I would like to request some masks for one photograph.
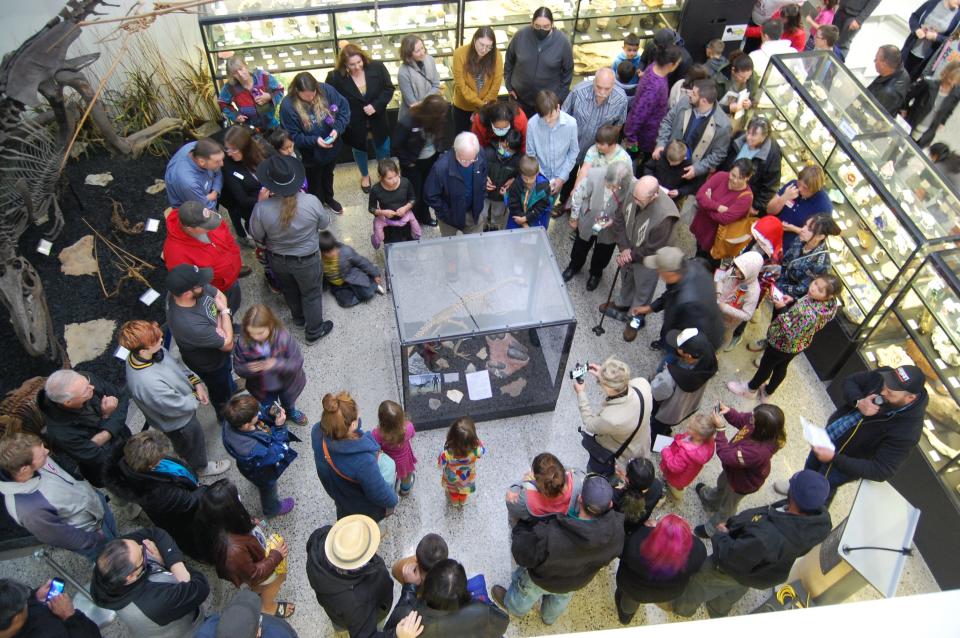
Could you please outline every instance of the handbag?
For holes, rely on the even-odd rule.
[[[637,388],[632,388],[636,393],[640,402],[641,409],[637,425],[630,435],[615,452],[611,452],[596,441],[595,435],[586,432],[578,428],[582,438],[581,445],[588,453],[596,465],[601,466],[603,470],[596,472],[609,477],[614,475],[616,461],[629,446],[641,427],[644,419],[645,407],[642,395]]]
[[[715,259],[731,258],[739,255],[741,251],[752,239],[752,228],[760,217],[748,214],[746,216],[736,221],[718,227],[714,243],[709,254]],[[745,195],[741,194],[738,198]]]

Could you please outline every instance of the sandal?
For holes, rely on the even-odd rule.
[[[276,610],[273,615],[276,617],[285,619],[291,617],[295,612],[296,606],[294,603],[287,601],[277,601],[276,606]]]

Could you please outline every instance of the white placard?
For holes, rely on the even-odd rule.
[[[150,218],[146,220],[145,227],[146,232],[157,232],[159,227],[159,220],[154,218]]]
[[[139,298],[141,302],[148,306],[152,304],[161,294],[155,290],[151,288],[142,294]]]
[[[475,372],[465,374],[469,398],[474,401],[491,398],[492,394],[489,372],[486,369]]]
[[[737,24],[735,25],[727,25],[724,29],[722,37],[722,41],[740,41],[744,39],[748,24]]]
[[[39,241],[36,251],[40,253],[49,256],[53,245],[50,241],[43,239]]]
[[[122,346],[118,346],[114,354],[115,357],[121,360],[126,360],[131,351]]]
[[[800,419],[803,430],[804,439],[814,447],[823,447],[831,450],[835,450],[835,446],[824,428],[815,425],[801,415]]]
[[[673,437],[657,434],[652,451],[656,453],[660,453],[664,449],[670,445],[671,445],[673,441]]]
[[[443,380],[445,384],[458,383],[460,379],[459,372],[453,372],[451,373],[445,373],[443,376]]]

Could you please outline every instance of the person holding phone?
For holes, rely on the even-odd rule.
[[[32,592],[29,587],[15,580],[5,578],[0,581],[0,638],[30,638],[34,637],[53,638],[99,638],[101,634],[97,625],[74,606],[71,597],[63,591],[64,581],[54,578]]]

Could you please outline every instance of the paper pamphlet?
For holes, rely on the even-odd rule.
[[[653,448],[653,452],[657,453],[661,452],[664,448],[668,447],[673,441],[673,437],[658,434],[655,439]]]
[[[148,306],[152,304],[156,299],[160,297],[160,293],[155,290],[150,288],[141,295],[139,299],[143,303]]]
[[[492,394],[489,372],[485,370],[465,374],[469,398],[474,401],[491,398]]]
[[[800,419],[803,431],[804,438],[811,446],[827,448],[831,450],[835,450],[835,446],[827,433],[826,429],[815,425],[801,415]]]
[[[157,232],[159,227],[159,220],[157,219],[151,218],[146,220],[145,230],[149,232]]]

